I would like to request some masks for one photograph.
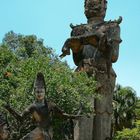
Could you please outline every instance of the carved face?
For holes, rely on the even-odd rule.
[[[96,17],[100,17],[104,18],[105,16],[106,11],[106,7],[107,3],[106,0],[85,0],[85,14],[88,19],[91,18]]]
[[[36,99],[41,101],[42,100],[44,99],[45,95],[45,90],[46,92],[45,88],[46,86],[45,85],[45,81],[44,76],[40,71],[38,74],[37,72],[37,76],[34,84],[34,93],[36,97]]]
[[[37,100],[43,100],[45,96],[45,89],[43,88],[36,88],[34,89],[34,93],[35,95]]]
[[[7,124],[3,124],[5,125],[0,126],[0,140],[8,140],[9,136],[9,132]]]

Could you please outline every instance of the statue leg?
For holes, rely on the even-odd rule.
[[[47,133],[46,131],[42,130],[42,129],[37,127],[37,128],[32,131],[22,138],[21,140],[51,140],[51,139]]]
[[[107,73],[97,73],[96,77],[97,81],[101,84],[101,88],[98,91],[101,96],[101,99],[96,99],[95,102],[95,115],[93,127],[94,138],[92,139],[97,140],[106,140],[106,139],[111,137],[111,123],[113,110],[112,105],[113,96],[113,92],[115,84],[115,80],[116,76],[115,73],[110,74],[110,80],[108,77]],[[112,72],[114,72],[113,69]]]

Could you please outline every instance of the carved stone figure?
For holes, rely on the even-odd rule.
[[[99,86],[97,90],[100,95],[102,96],[100,100],[98,99],[95,100],[94,103],[95,114],[93,126],[93,139],[96,140],[104,140],[111,137],[111,124],[112,106],[112,102],[113,92],[115,84],[116,75],[112,67],[112,63],[114,63],[117,61],[119,54],[119,45],[121,42],[120,33],[120,29],[119,25],[122,20],[122,16],[121,18],[120,16],[118,20],[110,21],[104,21],[105,13],[106,15],[107,1],[105,0],[85,0],[85,14],[87,18],[87,24],[83,24],[74,26],[71,23],[72,33],[71,31],[71,36],[70,38],[66,40],[62,49],[62,55],[60,55],[60,57],[64,57],[66,55],[70,55],[70,49],[72,50],[74,63],[77,67],[76,71],[86,71],[89,76],[94,76],[97,81]]]
[[[32,115],[32,117],[35,122],[37,127],[32,131],[21,139],[22,140],[52,140],[53,136],[52,125],[52,120],[54,115],[59,116],[57,117],[69,118],[74,119],[80,117],[76,115],[71,115],[67,114],[60,109],[55,103],[48,101],[47,100],[45,97],[46,89],[44,77],[42,73],[38,73],[34,84],[34,92],[36,99],[36,101],[27,108],[26,108],[22,114],[23,115],[20,115],[15,111],[8,105],[5,106],[6,109],[14,116],[20,121],[22,121],[28,115]]]
[[[10,132],[9,131],[8,124],[6,120],[6,119],[2,113],[0,113],[0,140],[8,140]]]

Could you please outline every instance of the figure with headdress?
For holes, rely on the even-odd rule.
[[[115,84],[116,74],[112,67],[112,63],[114,63],[118,60],[119,52],[119,44],[121,43],[120,32],[120,28],[119,24],[122,22],[122,17],[119,17],[119,19],[112,21],[106,21],[104,20],[106,12],[107,6],[107,0],[85,0],[85,15],[87,18],[87,24],[83,24],[75,26],[71,24],[72,31],[71,33],[71,37],[66,40],[62,49],[62,53],[59,57],[63,57],[70,54],[70,50],[72,51],[74,63],[77,66],[76,71],[85,71],[90,76],[94,76],[98,84],[97,92],[101,95],[101,99],[96,99],[94,102],[94,106],[95,114],[93,128],[93,134],[94,140],[104,140],[111,137],[111,124],[112,106],[112,102],[113,92]]]
[[[32,117],[36,124],[36,128],[28,134],[21,139],[22,140],[52,140],[53,136],[52,125],[52,121],[53,115],[55,115],[59,117],[68,118],[69,118],[73,119],[79,117],[75,115],[70,115],[62,111],[56,104],[52,102],[47,100],[45,96],[46,91],[45,80],[43,74],[39,72],[37,75],[34,85],[34,89],[33,90],[35,97],[36,98],[34,103],[32,104],[27,108],[23,111],[22,115],[20,115],[8,105],[4,107],[14,116],[20,121],[21,121],[29,115],[32,115]]]

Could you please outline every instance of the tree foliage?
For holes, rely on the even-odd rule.
[[[130,87],[123,87],[120,85],[116,85],[113,97],[113,105],[114,109],[113,114],[113,123],[112,127],[113,135],[115,134],[114,140],[135,140],[139,139],[139,129],[138,120],[136,120],[136,109],[135,111],[138,101],[138,97],[137,99],[136,92]],[[138,110],[137,111],[138,113]]]
[[[42,39],[39,39],[34,35],[25,36],[20,34],[17,34],[12,31],[7,33],[4,38],[0,46],[0,83],[1,81],[0,88],[0,109],[5,112],[2,106],[3,104],[8,103],[14,108],[20,112],[33,102],[34,98],[32,91],[33,87],[34,80],[37,72],[42,72],[45,77],[47,88],[47,95],[46,95],[48,99],[54,102],[62,108],[65,112],[69,113],[76,114],[78,110],[81,102],[83,105],[83,113],[93,112],[89,99],[96,97],[95,91],[96,83],[93,77],[89,78],[85,73],[74,73],[72,69],[70,69],[66,62],[61,62],[58,57],[51,48],[44,46]],[[23,126],[17,123],[15,119],[14,119],[8,114],[8,118],[12,128],[13,140],[18,139],[22,136],[21,131],[23,134]],[[24,134],[27,132],[25,130]],[[31,130],[29,127],[29,131]],[[16,135],[13,134],[16,133]],[[19,128],[20,125],[20,130]]]
[[[140,120],[135,123],[135,128],[129,129],[131,128],[126,128],[121,131],[118,131],[115,137],[114,136],[114,140],[139,140],[140,138]]]
[[[113,119],[114,123],[115,131],[122,130],[124,128],[131,128],[132,126],[133,121],[135,121],[135,114],[134,110],[136,106],[137,97],[136,96],[136,92],[130,87],[121,87],[120,85],[116,85],[116,86],[113,97],[114,101],[114,117]]]

